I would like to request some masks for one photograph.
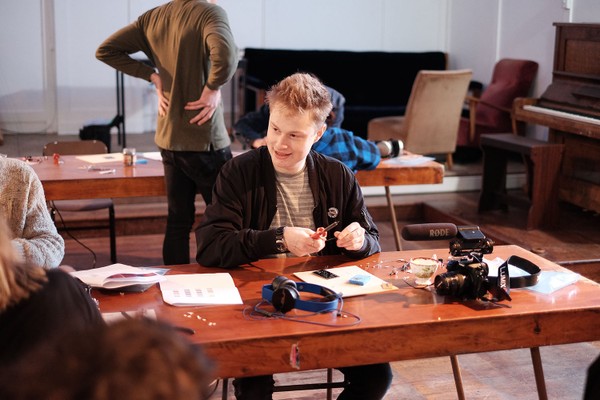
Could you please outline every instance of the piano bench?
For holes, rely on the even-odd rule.
[[[480,141],[483,154],[483,174],[482,188],[479,201],[479,212],[499,209],[504,210],[508,209],[507,201],[509,196],[506,189],[506,173],[507,159],[512,155],[517,154],[522,156],[526,166],[527,186],[527,193],[529,197],[527,225],[527,230],[536,229],[540,227],[557,227],[559,218],[558,189],[559,172],[563,151],[563,145],[550,143],[512,134],[512,133],[504,134],[483,134]]]

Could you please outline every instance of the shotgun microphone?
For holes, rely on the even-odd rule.
[[[407,225],[403,227],[401,233],[404,240],[411,241],[436,240],[448,240],[456,237],[458,229],[456,225],[451,223],[427,223],[425,224],[419,224]]]

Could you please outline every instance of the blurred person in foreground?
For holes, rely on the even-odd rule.
[[[0,214],[0,368],[17,361],[33,348],[66,332],[77,332],[87,327],[96,327],[104,324],[96,303],[85,286],[60,268],[48,270],[35,265],[24,263],[19,254],[15,251],[9,231],[2,214]]]
[[[88,329],[79,333],[72,332],[59,337],[57,342],[50,342],[29,354],[29,359],[24,360],[0,378],[0,398],[19,400],[53,399],[60,400],[111,400],[115,399],[142,400],[202,400],[208,398],[213,367],[199,347],[192,344],[172,327],[149,319],[125,319],[101,328]]]

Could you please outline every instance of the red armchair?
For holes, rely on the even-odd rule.
[[[511,59],[502,59],[496,63],[490,84],[483,90],[481,97],[467,96],[467,101],[469,105],[469,117],[461,118],[456,146],[473,147],[478,148],[481,133],[501,133],[512,132],[511,112],[513,100],[518,97],[524,97],[528,96],[538,70],[538,65],[535,61]]]

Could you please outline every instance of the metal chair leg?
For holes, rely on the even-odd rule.
[[[327,375],[327,383],[330,384],[332,383],[333,379],[333,371],[330,367],[329,369],[328,367],[326,377]],[[327,400],[332,400],[332,387],[328,387],[326,390],[326,392]]]
[[[109,225],[110,247],[110,253],[111,261],[113,264],[117,262],[116,249],[116,236],[115,217],[114,206],[109,206]]]
[[[223,378],[222,381],[222,400],[227,400],[228,398],[228,378]]]

